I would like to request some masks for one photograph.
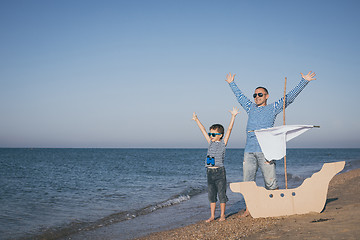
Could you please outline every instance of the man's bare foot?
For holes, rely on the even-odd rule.
[[[239,214],[239,218],[243,218],[249,216],[250,216],[250,214],[248,210],[246,209],[240,216]]]
[[[213,221],[214,221],[215,218],[213,217],[211,217],[205,221],[208,223],[209,223]]]
[[[221,216],[223,217],[220,217],[219,221],[225,221],[226,220],[225,216]]]

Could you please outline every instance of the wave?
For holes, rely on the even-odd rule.
[[[360,168],[360,159],[352,159],[347,161],[346,160],[345,169],[344,167],[344,172],[345,172],[355,169]]]
[[[287,179],[290,180],[297,182],[302,182],[306,179],[304,177],[294,174],[290,173],[287,173]]]
[[[94,221],[89,222],[81,221],[74,221],[70,223],[63,226],[56,227],[52,227],[40,230],[41,234],[34,235],[31,239],[58,239],[67,237],[74,234],[79,233],[83,231],[88,231],[107,226],[124,221],[130,220],[135,218],[141,216],[153,213],[157,210],[175,205],[188,200],[195,196],[204,193],[207,187],[203,186],[201,187],[190,187],[179,194],[175,195],[164,201],[160,202],[138,209],[127,211],[118,212]],[[22,239],[29,239],[29,235],[25,238],[19,238]]]

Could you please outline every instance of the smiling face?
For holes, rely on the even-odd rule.
[[[269,95],[265,89],[260,87],[256,89],[254,95],[254,100],[256,104],[259,107],[268,105],[267,104],[267,100],[269,96]]]

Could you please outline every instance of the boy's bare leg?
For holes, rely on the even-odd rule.
[[[211,217],[210,218],[206,220],[206,222],[210,222],[214,220],[215,219],[215,215],[216,203],[210,203],[211,215]]]
[[[225,221],[226,220],[225,213],[226,203],[220,203],[221,214],[220,217],[219,221]]]

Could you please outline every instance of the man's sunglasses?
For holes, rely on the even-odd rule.
[[[253,98],[256,98],[257,96],[262,97],[265,95],[262,93],[257,93],[259,94],[255,93],[253,94]]]
[[[210,136],[215,137],[217,135],[221,135],[221,133],[208,133],[209,137],[212,137]]]

